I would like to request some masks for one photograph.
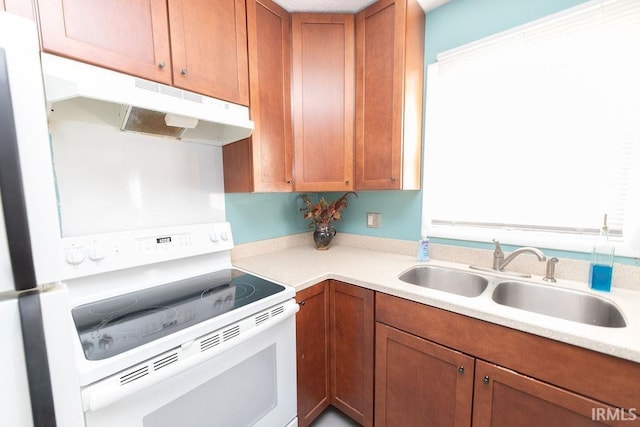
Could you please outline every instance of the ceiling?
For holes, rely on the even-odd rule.
[[[376,1],[374,0],[273,0],[279,5],[290,12],[356,12]],[[450,0],[417,0],[424,10],[428,11],[437,7],[449,1]]]

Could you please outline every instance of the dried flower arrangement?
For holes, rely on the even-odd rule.
[[[347,207],[348,197],[351,193],[358,197],[356,192],[347,192],[336,200],[330,203],[326,201],[324,197],[321,197],[317,203],[311,202],[309,194],[302,194],[301,196],[304,206],[300,210],[303,214],[304,219],[309,221],[309,228],[328,226],[334,221],[340,220],[342,217],[342,211]]]

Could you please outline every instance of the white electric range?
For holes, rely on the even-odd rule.
[[[229,248],[233,246],[230,226],[226,223],[200,225],[174,232],[169,229],[120,233],[114,242],[113,232],[102,239],[98,236],[64,239],[69,276],[81,276],[66,280],[71,307],[74,341],[86,427],[127,426],[296,426],[295,315],[298,309],[292,288],[235,269],[231,266]],[[210,246],[204,253],[193,256],[195,241]],[[146,264],[122,269],[122,263],[141,264],[134,253],[141,252]],[[101,253],[102,259],[94,260],[88,254]],[[164,261],[147,264],[155,256]]]

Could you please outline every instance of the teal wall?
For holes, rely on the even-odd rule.
[[[426,65],[435,62],[436,54],[517,26],[585,2],[586,0],[453,0],[427,14],[425,56]]]
[[[227,220],[231,223],[234,240],[236,244],[268,239],[308,231],[306,224],[299,210],[298,200],[299,194],[295,193],[227,193],[225,199]]]
[[[334,224],[338,231],[350,233],[407,240],[414,240],[420,229],[422,194],[417,191],[389,191],[387,192],[359,192],[358,197],[348,196],[348,207],[344,212],[343,220]],[[227,220],[231,222],[235,243],[239,244],[258,240],[262,240],[310,231],[299,210],[301,206],[298,193],[288,194],[272,193],[238,194],[226,194],[226,208]],[[366,229],[365,220],[367,212],[382,213],[382,227],[378,229]],[[329,202],[337,199],[344,193],[321,193]]]
[[[585,0],[453,0],[427,14],[425,58],[426,65],[434,62],[437,53],[459,46],[584,2]],[[336,228],[341,232],[416,241],[420,235],[422,194],[418,191],[379,191],[375,192],[360,192],[358,199],[350,198],[349,207],[345,212],[343,221],[336,224]],[[307,231],[306,224],[302,219],[296,203],[297,194],[226,194],[227,219],[231,222],[236,243],[241,243],[272,238]],[[378,212],[382,214],[382,227],[377,229],[365,228],[365,212]],[[329,193],[325,197],[332,200],[340,195]],[[475,246],[486,247],[481,244],[470,244]],[[441,243],[456,243],[449,240]]]
[[[406,240],[417,240],[420,236],[422,193],[418,191],[365,191],[357,193],[357,198],[349,197],[349,204],[342,221],[335,224],[336,230],[348,233]],[[366,212],[381,213],[381,227],[377,229],[366,227]],[[341,193],[325,193],[326,200],[334,200],[340,197]]]

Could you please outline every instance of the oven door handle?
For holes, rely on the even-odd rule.
[[[82,391],[82,398],[84,411],[96,411],[103,408],[164,380],[179,374],[201,363],[225,352],[251,339],[257,335],[293,316],[299,311],[299,306],[293,299],[284,303],[281,311],[258,325],[255,325],[257,317],[265,312],[262,312],[217,331],[196,339],[183,345],[161,354],[145,362],[85,387]],[[233,338],[223,342],[212,348],[202,351],[199,343],[216,334],[222,336],[224,331],[239,325],[241,331],[243,322],[252,323],[256,326],[250,326]],[[177,362],[154,371],[154,362],[162,360],[175,353],[177,357]],[[141,370],[148,373],[133,381],[124,383],[122,379],[132,372]],[[266,310],[272,313],[279,308]]]

